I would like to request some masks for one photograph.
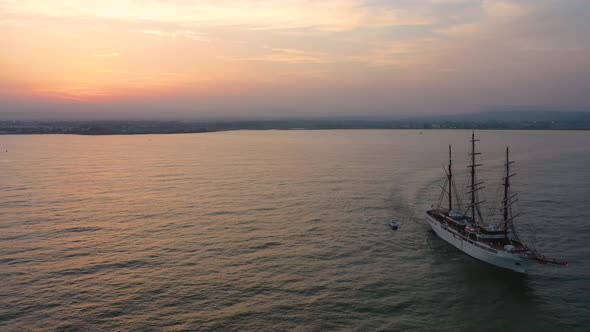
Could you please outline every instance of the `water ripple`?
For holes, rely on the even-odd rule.
[[[457,154],[466,152],[468,133],[460,131],[431,131],[420,136],[416,131],[275,131],[179,135],[86,137],[70,136],[1,136],[10,154],[1,160],[0,223],[0,331],[68,331],[317,330],[452,331],[456,330],[583,331],[590,323],[590,269],[585,235],[588,230],[586,203],[590,157],[579,150],[590,145],[589,133],[515,132],[484,131],[481,135],[490,156],[483,174],[491,186],[502,161],[492,155],[508,144],[523,156],[517,173],[527,175],[516,182],[525,216],[518,225],[522,235],[549,254],[571,260],[570,269],[540,268],[526,277],[493,268],[467,257],[435,236],[422,222],[422,212],[438,199],[441,161],[445,160],[447,143],[457,146]],[[385,223],[393,218],[403,221],[399,231],[391,231]],[[527,153],[542,149],[543,154]]]

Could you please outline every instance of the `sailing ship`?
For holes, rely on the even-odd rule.
[[[479,141],[473,132],[471,138],[471,148],[469,169],[470,179],[466,192],[471,202],[463,209],[454,182],[453,174],[451,145],[449,145],[449,159],[448,170],[445,170],[446,176],[439,202],[436,208],[426,211],[426,219],[430,227],[439,237],[465,253],[484,262],[503,268],[522,273],[526,273],[530,266],[535,263],[546,264],[553,264],[567,266],[567,262],[548,258],[521,241],[516,232],[514,225],[514,221],[520,214],[513,214],[512,207],[518,200],[516,194],[511,192],[511,179],[515,174],[511,173],[510,167],[514,162],[510,160],[510,154],[509,147],[506,147],[505,173],[502,179],[503,185],[503,198],[501,202],[502,220],[498,223],[485,223],[480,208],[485,201],[479,199],[478,193],[485,188],[484,182],[478,181],[476,169],[483,165],[477,162],[476,157],[482,153],[475,151],[475,143]],[[448,198],[448,207],[443,206],[444,197]]]

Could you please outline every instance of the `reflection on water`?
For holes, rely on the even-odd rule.
[[[581,330],[590,323],[586,234],[588,215],[584,200],[590,193],[590,154],[586,153],[590,137],[586,132],[480,132],[486,167],[481,175],[491,189],[496,183],[504,145],[511,144],[518,167],[515,189],[521,192],[521,208],[524,214],[517,225],[523,237],[550,255],[571,260],[571,269],[541,268],[525,276],[486,265],[466,256],[434,235],[422,221],[422,213],[439,197],[438,182],[448,143],[454,144],[457,168],[466,163],[468,131],[376,131],[275,131],[271,132],[233,132],[187,135],[83,137],[79,136],[0,136],[1,144],[9,150],[0,159],[0,270],[2,302],[0,317],[0,330],[192,330],[196,329],[317,330],[459,330]],[[402,220],[402,227],[395,233],[385,225],[390,218]]]

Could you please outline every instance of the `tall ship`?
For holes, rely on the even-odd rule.
[[[471,145],[470,162],[468,166],[470,176],[465,194],[469,197],[469,204],[463,208],[455,185],[453,174],[451,145],[449,145],[449,161],[445,182],[442,186],[442,192],[437,206],[426,212],[426,219],[430,227],[439,237],[470,256],[492,265],[522,273],[526,273],[532,264],[551,264],[567,266],[568,262],[548,258],[521,241],[515,229],[514,222],[519,215],[513,212],[512,206],[518,201],[517,194],[511,192],[511,179],[515,174],[511,172],[511,166],[514,162],[510,160],[509,146],[505,149],[506,157],[502,181],[503,185],[503,197],[501,201],[501,221],[494,223],[485,223],[480,208],[481,204],[486,201],[479,199],[479,192],[485,188],[484,183],[477,180],[477,170],[482,164],[477,162],[477,156],[481,154],[475,150],[477,140],[473,131],[470,141]]]

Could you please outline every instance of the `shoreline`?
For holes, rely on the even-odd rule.
[[[482,121],[447,121],[385,120],[261,120],[259,121],[204,121],[200,122],[176,121],[0,121],[0,135],[37,135],[56,134],[93,136],[118,135],[167,134],[178,134],[207,133],[225,131],[252,130],[260,131],[265,130],[418,130],[422,131],[435,130],[516,130],[590,131],[590,121],[522,121],[518,122]]]

